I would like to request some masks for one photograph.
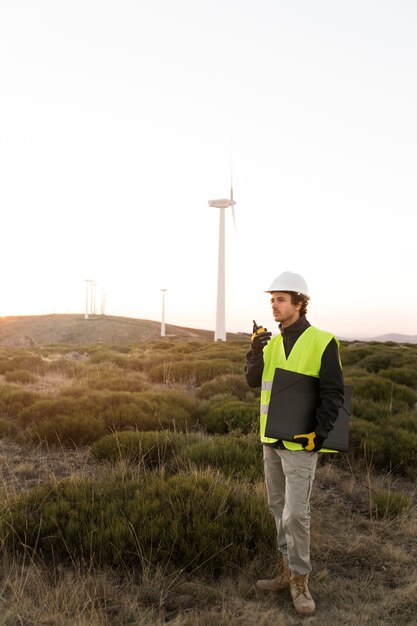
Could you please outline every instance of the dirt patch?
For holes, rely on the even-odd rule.
[[[46,482],[57,481],[70,477],[81,477],[86,478],[96,476],[97,466],[90,457],[88,447],[72,450],[62,448],[58,449],[48,449],[42,446],[30,447],[23,447],[14,441],[6,440],[0,440],[0,472],[1,484],[5,493],[13,493],[28,489]]]

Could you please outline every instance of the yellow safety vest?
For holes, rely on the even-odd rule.
[[[260,430],[261,443],[274,443],[278,440],[265,436],[265,428],[274,375],[276,367],[319,378],[323,352],[332,339],[335,339],[339,348],[339,342],[331,333],[309,326],[300,336],[295,343],[287,359],[285,353],[282,335],[280,334],[272,338],[263,350],[264,364],[261,389]],[[290,450],[303,450],[302,445],[291,441],[283,441],[284,446]],[[331,452],[327,449],[322,449],[323,452]]]

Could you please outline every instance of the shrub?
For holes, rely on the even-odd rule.
[[[17,369],[15,370],[5,371],[5,378],[6,382],[26,384],[34,383],[37,379],[37,377],[29,371],[21,369]]]
[[[133,428],[144,430],[178,429],[183,430],[193,421],[193,414],[197,411],[196,400],[183,392],[171,391],[134,393],[103,391],[78,391],[74,389],[65,391],[59,398],[38,402],[27,411],[28,421],[39,420],[59,414],[82,416],[86,414],[100,416],[109,430],[116,431]]]
[[[379,402],[375,402],[371,400],[366,400],[353,396],[352,401],[352,414],[360,418],[370,421],[376,421],[382,418],[388,418],[390,415],[390,409],[388,404]]]
[[[87,383],[90,388],[100,390],[124,391],[135,392],[140,392],[149,389],[149,383],[144,378],[144,377],[136,373],[124,372],[118,374],[112,373],[100,373],[100,375],[94,378],[90,377]]]
[[[349,366],[359,364],[361,361],[372,353],[372,350],[368,347],[356,347],[352,344],[347,346],[342,345],[341,350],[341,358],[343,366]]]
[[[125,368],[128,370],[139,372],[146,372],[167,360],[167,355],[163,352],[152,352],[145,354],[137,355],[137,354],[129,356],[128,360],[126,361]]]
[[[177,430],[184,431],[196,423],[198,414],[198,405],[196,400],[187,393],[173,390],[164,390],[162,391],[150,391],[134,394],[128,394],[123,403],[103,406],[101,413],[107,427],[113,431],[123,430],[129,428],[134,428],[140,430]]]
[[[21,353],[19,350],[19,353],[14,355],[8,362],[8,370],[26,370],[35,374],[39,376],[43,375],[45,370],[45,363],[42,357],[38,355],[28,352],[22,351]]]
[[[0,539],[4,548],[38,554],[46,560],[57,562],[70,559],[76,563],[98,566],[133,566],[137,571],[141,566],[164,567],[168,571],[183,570],[212,575],[243,568],[251,562],[255,555],[268,560],[275,533],[274,524],[264,496],[255,486],[227,481],[223,477],[180,473],[167,478],[149,473],[140,484],[136,479],[119,483],[104,481],[66,481],[57,484],[40,486],[2,503],[0,514]]]
[[[401,410],[401,404],[405,404],[407,406],[411,408],[416,404],[417,400],[417,395],[415,391],[404,385],[391,382],[392,397],[394,410]]]
[[[363,359],[359,364],[369,372],[374,373],[378,373],[381,369],[385,369],[394,366],[400,366],[404,364],[405,358],[403,353],[399,352],[394,349],[387,351],[382,351],[378,350]]]
[[[54,418],[58,415],[77,416],[81,416],[87,414],[93,414],[100,412],[95,410],[97,407],[93,396],[88,398],[78,389],[78,396],[74,397],[68,396],[64,393],[57,397],[41,397],[20,412],[19,420],[23,426],[25,426],[45,420]]]
[[[236,429],[240,429],[244,433],[248,433],[259,415],[259,405],[257,401],[249,403],[233,399],[218,403],[214,403],[209,406],[206,412],[201,417],[201,422],[206,428],[208,433],[212,434],[216,433],[220,434],[229,432]]]
[[[417,477],[417,433],[393,425],[394,416],[389,420],[383,420],[379,423],[373,423],[360,419],[352,418],[350,428],[350,446],[351,454],[358,458],[366,458],[368,464],[380,470],[393,471],[413,480]]]
[[[0,374],[10,373],[17,370],[26,371],[37,376],[42,376],[45,372],[45,363],[41,356],[30,353],[19,351],[17,354],[4,358],[0,362]]]
[[[350,379],[353,386],[353,394],[356,399],[368,399],[378,403],[392,404],[393,410],[402,410],[404,403],[408,406],[413,406],[417,400],[417,396],[415,392],[403,385],[399,385],[391,381],[385,380],[378,376],[365,376],[362,378],[356,378]]]
[[[59,375],[67,377],[73,377],[76,372],[76,366],[80,366],[80,362],[74,362],[70,360],[64,358],[60,358],[53,361],[45,363],[45,374],[50,373],[50,374]]]
[[[227,375],[219,376],[203,384],[196,394],[197,398],[204,399],[208,399],[218,394],[229,394],[236,397],[240,400],[255,396],[253,390],[249,389],[247,383],[243,374],[229,374]],[[259,395],[259,390],[256,395]]]
[[[225,476],[236,478],[244,478],[252,480],[259,480],[263,477],[262,446],[257,435],[253,435],[239,436],[233,433],[226,436],[217,435],[210,437],[205,437],[199,441],[190,446],[187,451],[187,457],[198,469],[204,469],[211,467],[220,470]]]
[[[33,441],[41,441],[53,445],[76,446],[82,446],[90,444],[103,435],[105,431],[103,420],[97,417],[85,417],[75,416],[59,415],[44,421],[43,421],[32,428],[26,436]]]
[[[121,354],[129,354],[132,350],[132,346],[128,345],[112,345],[112,350]]]
[[[386,446],[387,442],[382,428],[377,424],[358,418],[353,417],[350,421],[349,446],[351,454],[357,458],[366,458],[368,463],[378,468],[382,468],[386,466]]]
[[[205,382],[223,374],[233,373],[234,369],[233,365],[228,361],[219,359],[213,360],[207,361],[202,360],[184,361],[167,361],[150,369],[149,374],[150,380],[154,382],[165,383],[193,384],[198,386]]]
[[[188,342],[184,342],[178,343],[171,342],[170,344],[166,345],[162,344],[159,348],[161,349],[163,347],[172,354],[179,355],[188,354],[196,352],[196,346],[192,345]]]
[[[14,422],[4,418],[0,418],[0,438],[9,437],[14,437],[17,435],[18,431],[18,427]]]
[[[382,402],[387,403],[390,401],[392,387],[390,382],[383,380],[376,376],[365,376],[361,378],[352,380],[353,386],[353,394],[355,398],[360,399],[371,400],[378,403]]]
[[[403,429],[417,434],[417,421],[415,413],[410,411],[408,412],[400,413],[393,415],[388,418],[388,422],[384,421],[386,425],[387,422],[394,429],[402,428]]]
[[[96,352],[90,356],[90,362],[95,364],[104,363],[108,363],[114,365],[116,365],[121,368],[124,368],[128,358],[113,350],[104,349]]]
[[[392,381],[401,385],[405,385],[409,387],[413,387],[417,386],[417,367],[405,366],[403,367],[384,369],[380,370],[380,374],[383,378],[388,379]]]
[[[376,516],[380,518],[388,519],[400,516],[409,511],[412,503],[410,498],[407,494],[400,492],[394,492],[390,490],[376,490],[373,494],[373,502],[375,509]]]
[[[384,468],[389,469],[394,468],[396,472],[412,480],[417,479],[417,433],[406,430],[402,428],[398,428],[388,425],[384,430],[384,434],[386,439],[385,458]]]
[[[116,462],[121,459],[140,464],[147,468],[160,467],[164,464],[171,462],[177,452],[184,447],[185,443],[184,437],[176,433],[168,432],[153,431],[143,432],[136,431],[134,432],[121,432],[104,436],[94,443],[91,449],[91,453],[94,458],[99,461],[104,461]]]
[[[16,418],[20,417],[23,412],[40,397],[37,393],[23,390],[19,387],[14,385],[0,385],[0,417],[5,417]]]
[[[199,358],[206,360],[210,359],[224,359],[230,362],[236,363],[240,365],[240,372],[243,368],[243,365],[245,361],[245,354],[249,349],[249,338],[247,343],[229,341],[226,343],[219,342],[215,343],[211,342],[205,347],[199,351]]]

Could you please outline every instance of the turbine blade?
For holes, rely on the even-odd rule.
[[[234,205],[231,205],[231,208],[233,220],[234,225],[235,235],[237,236],[236,220],[235,217]],[[232,197],[233,199],[233,196]]]

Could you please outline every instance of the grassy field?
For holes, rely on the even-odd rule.
[[[321,456],[312,497],[312,559],[314,568],[310,586],[317,605],[317,615],[300,620],[294,613],[289,593],[261,595],[254,588],[255,579],[274,573],[276,554],[273,522],[267,508],[262,475],[261,449],[255,433],[259,392],[247,388],[242,372],[247,343],[240,339],[219,345],[201,338],[167,339],[128,344],[67,344],[0,348],[0,440],[1,502],[0,625],[156,625],[169,623],[177,626],[335,624],[416,624],[417,520],[415,481],[417,470],[416,386],[417,346],[403,345],[343,343],[342,352],[346,380],[355,386],[350,453]]]

